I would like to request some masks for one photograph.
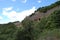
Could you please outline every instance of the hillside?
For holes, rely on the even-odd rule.
[[[34,21],[40,20],[42,17],[47,17],[48,16],[56,10],[59,10],[60,8],[60,1],[57,2],[48,6],[43,7],[36,10],[35,13],[31,14],[28,18]],[[45,11],[47,12],[44,12]]]
[[[34,13],[27,17],[21,22],[17,21],[15,22],[11,22],[7,24],[0,24],[0,40],[60,40],[60,1],[57,1],[57,2],[49,6],[43,7],[36,10],[35,13]],[[46,9],[47,9],[47,10],[46,11]]]

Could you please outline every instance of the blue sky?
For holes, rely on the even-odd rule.
[[[22,21],[25,17],[30,15],[30,14],[34,13],[34,11],[40,7],[49,5],[57,1],[58,0],[0,0],[0,24],[5,23],[17,21]]]

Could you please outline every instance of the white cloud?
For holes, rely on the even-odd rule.
[[[41,3],[41,0],[36,1],[39,3]]]
[[[10,8],[3,8],[3,10],[8,11],[12,10],[12,7],[8,7]]]
[[[17,0],[12,0],[14,2]]]
[[[0,16],[0,20],[4,19],[2,18],[4,17]]]
[[[26,3],[28,1],[26,0],[22,0],[22,3]]]
[[[13,11],[9,12],[5,10],[3,10],[3,15],[8,17],[10,19],[8,21],[12,22],[15,21],[21,21],[27,16],[32,15],[30,14],[34,13],[35,9],[36,11],[35,7],[32,8],[28,10],[25,10],[21,12],[19,12]],[[5,9],[7,9],[6,7]]]

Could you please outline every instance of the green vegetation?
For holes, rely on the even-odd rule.
[[[45,13],[49,10],[55,7],[60,6],[60,1],[58,1],[48,6],[38,8],[35,12],[39,12],[37,11]],[[34,13],[32,13],[29,17],[33,16],[34,15],[36,14]]]
[[[35,11],[45,12],[44,13],[53,8],[60,5],[60,1],[57,1],[57,2],[49,6],[41,7],[43,8],[39,8]]]
[[[4,24],[0,25],[0,40],[15,40],[16,34],[17,29],[16,28],[14,24],[12,23],[7,23],[9,24]]]
[[[53,13],[51,13],[51,15],[49,15],[48,17],[43,17],[40,21],[37,22],[37,21],[32,21],[33,20],[25,19],[22,21],[22,27],[16,27],[14,24],[14,23],[8,23],[8,24],[0,24],[0,40],[60,40],[60,10],[55,10]],[[57,4],[53,4],[52,6],[47,7],[47,10],[51,9],[52,7],[55,7],[55,5],[57,6],[57,5],[60,5],[59,3],[60,3],[60,1],[59,2],[56,2]],[[45,10],[44,8],[43,8]],[[39,10],[39,11],[41,11]],[[51,7],[51,8],[50,7]],[[33,15],[34,15],[34,14]]]
[[[23,26],[23,30],[22,31],[18,31],[17,38],[17,40],[33,40],[32,30],[34,30],[32,28],[33,22],[29,20],[25,19],[27,20],[25,20],[22,22]]]
[[[44,40],[44,38],[47,38],[45,40],[48,40],[49,39],[52,40],[52,39],[54,40],[57,39],[58,40],[58,38],[60,38],[60,34],[59,33],[60,33],[60,30],[59,30],[60,29],[60,25],[59,24],[60,24],[60,19],[59,18],[60,18],[60,10],[56,10],[55,12],[51,13],[52,14],[47,17],[47,18],[43,18],[38,22],[33,21],[31,22],[31,20],[26,19],[23,21],[23,24],[26,29],[29,29],[30,28],[30,30],[32,30],[32,31],[28,31],[27,36],[28,34],[32,36],[30,38],[32,37],[33,40]],[[31,32],[31,34],[28,33]],[[50,38],[48,38],[49,36]],[[57,31],[55,32],[55,31]],[[53,37],[55,37],[53,38]],[[57,38],[57,37],[59,37]],[[25,32],[26,32],[26,31]],[[50,35],[50,36],[49,35]],[[56,36],[57,35],[57,36]],[[51,37],[52,37],[52,38]]]
[[[33,16],[35,13],[32,13],[29,17]]]
[[[53,39],[54,40],[54,38],[53,37],[55,36],[57,40],[59,39],[57,37],[59,37],[60,38],[60,34],[59,34],[60,33],[60,30],[59,29],[60,29],[60,19],[59,18],[60,18],[60,10],[57,10],[51,14],[52,14],[48,17],[47,18],[43,18],[40,20],[40,22],[37,23],[37,24],[35,24],[36,27],[35,30],[37,30],[37,34],[36,35],[38,36],[37,39],[44,40],[43,38],[45,38],[46,37],[47,39],[45,39],[45,40],[48,40],[49,38],[48,38],[48,35],[49,37],[52,37],[52,39],[50,39],[51,40]],[[55,36],[56,34],[57,36]],[[57,31],[55,32],[55,31]],[[56,33],[56,32],[58,32]],[[40,38],[41,37],[41,39]],[[54,34],[54,35],[53,35]],[[49,35],[50,35],[50,36]],[[60,39],[59,40],[60,40]]]

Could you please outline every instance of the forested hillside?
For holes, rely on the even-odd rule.
[[[24,19],[21,23],[22,26],[19,25],[21,27],[17,27],[18,25],[16,27],[16,24],[19,24],[18,20],[17,22],[16,22],[5,24],[0,24],[0,40],[60,40],[60,9],[59,10],[55,10],[51,13],[49,13],[51,14],[46,17],[45,16],[40,19],[37,20],[39,21],[32,21],[31,19],[27,18]],[[52,7],[56,8],[54,7],[59,6],[59,8],[60,8],[59,4],[60,6],[60,1],[59,1],[57,2],[51,6],[45,7],[38,10],[38,11],[42,11],[42,9],[46,11],[43,12],[50,11],[48,10],[52,9]],[[47,9],[47,10],[44,9],[48,8]],[[33,13],[32,17],[34,15]],[[31,17],[31,16],[32,15],[28,16]],[[37,11],[36,10],[36,12],[37,12]],[[39,18],[40,18],[40,17],[39,16]]]

